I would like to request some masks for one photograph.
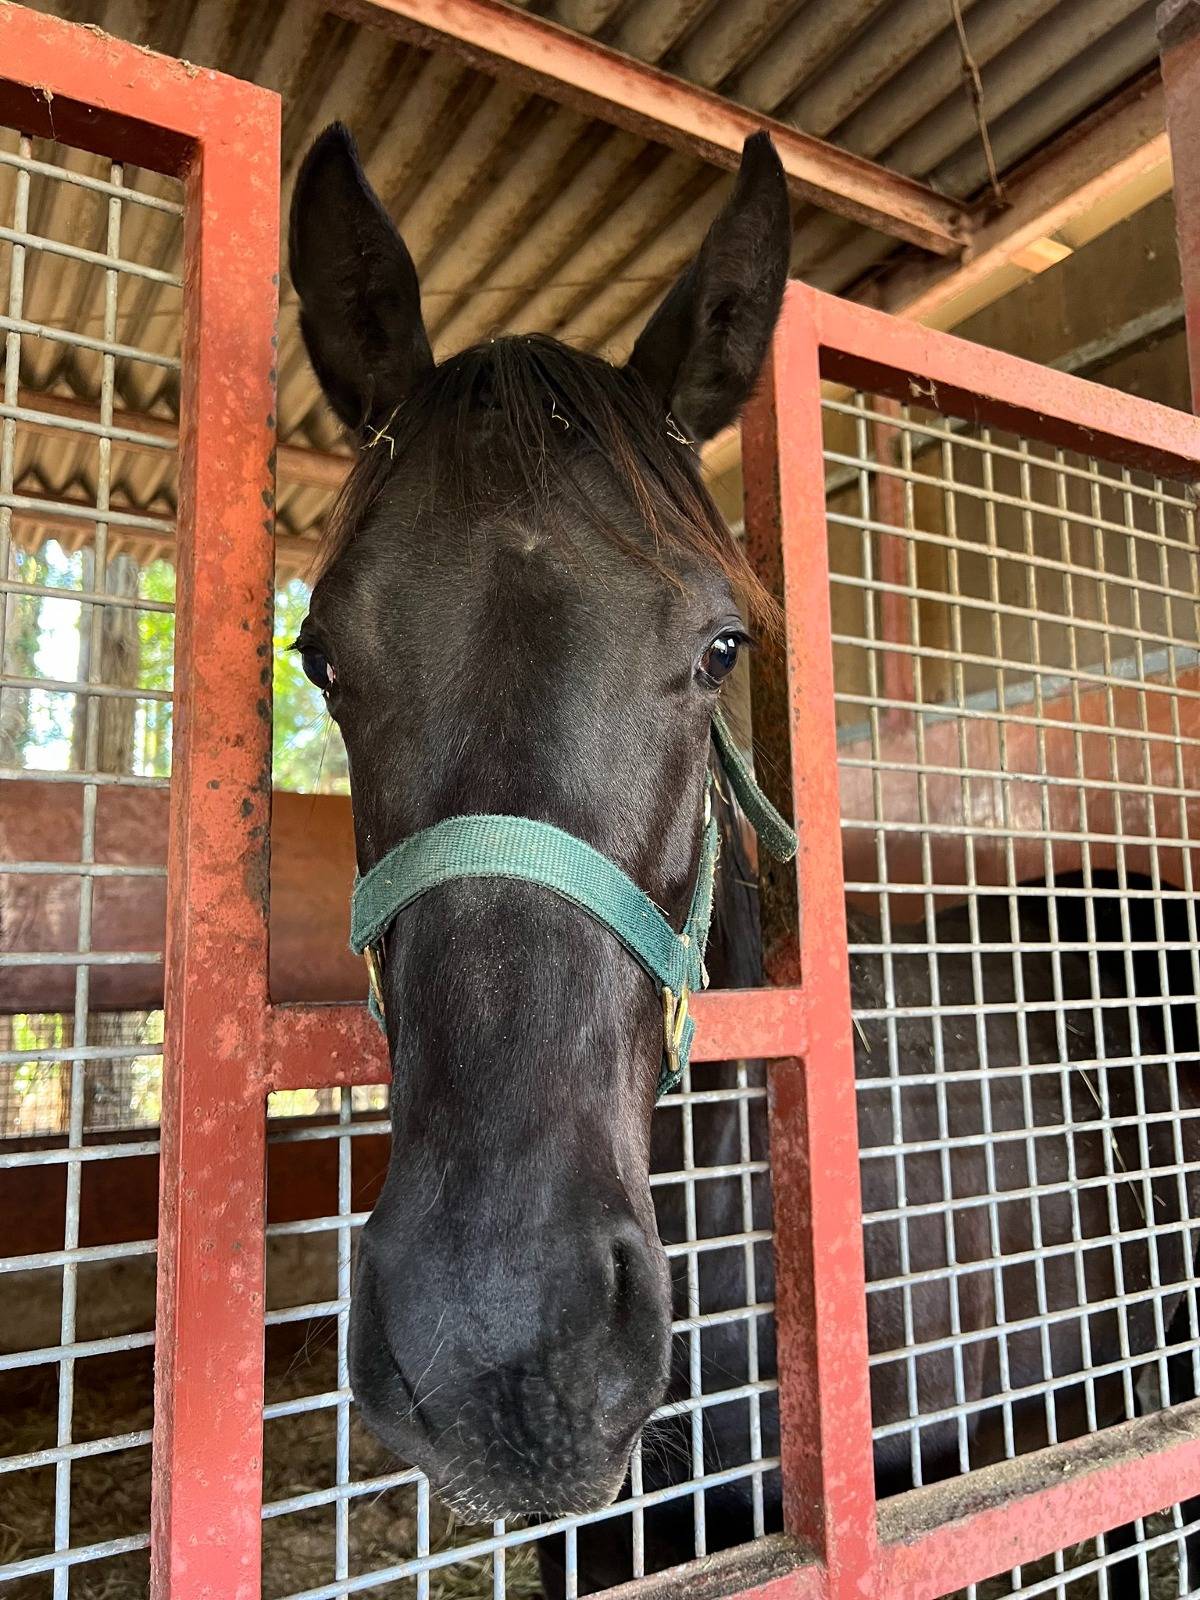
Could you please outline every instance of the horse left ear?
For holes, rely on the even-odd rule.
[[[410,255],[363,172],[354,140],[343,124],[333,123],[314,142],[299,171],[292,200],[289,235],[290,272],[300,301],[300,329],[316,376],[335,414],[362,439],[383,426],[415,385],[434,365],[421,313],[419,280]]]
[[[787,186],[781,162],[767,133],[760,132],[747,137],[733,193],[710,227],[696,258],[672,287],[638,339],[627,362],[696,442],[703,442],[734,421],[756,382],[777,321],[788,273],[791,225]]]

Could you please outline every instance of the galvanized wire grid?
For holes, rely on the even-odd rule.
[[[1090,1431],[1195,1392],[1200,1344],[1191,1240],[1200,1203],[1200,951],[1193,894],[1196,770],[1200,733],[1195,508],[1188,488],[863,395],[826,402],[828,497],[844,849],[850,917],[876,1455],[884,1492],[897,1491]]]
[[[673,1148],[670,1169],[654,1173],[652,1183],[676,1289],[677,1383],[634,1452],[630,1478],[617,1503],[595,1516],[565,1518],[533,1528],[514,1523],[469,1528],[441,1510],[423,1475],[396,1462],[366,1433],[351,1406],[347,1366],[347,1335],[354,1235],[370,1210],[386,1167],[388,1123],[341,1096],[335,1123],[273,1124],[269,1169],[267,1391],[265,1411],[264,1595],[272,1600],[323,1600],[370,1591],[431,1597],[539,1594],[536,1545],[548,1542],[565,1571],[567,1596],[578,1594],[590,1526],[611,1543],[628,1539],[628,1578],[653,1570],[655,1508],[690,1503],[691,1549],[698,1557],[709,1548],[705,1514],[713,1494],[737,1485],[745,1505],[745,1538],[762,1535],[779,1497],[768,1183],[762,1122],[766,1094],[760,1076],[743,1066],[695,1067],[679,1093],[666,1097],[656,1114],[668,1124],[659,1148]],[[326,1215],[279,1218],[270,1191],[285,1188],[289,1150],[302,1144],[310,1195],[315,1171],[323,1174],[331,1207]],[[711,1281],[706,1265],[730,1254],[740,1267],[733,1299]],[[717,1406],[737,1415],[718,1448],[711,1421]]]
[[[119,421],[126,391],[143,365],[178,373],[178,281],[138,255],[144,211],[179,235],[182,213],[178,188],[73,150],[0,130],[0,594],[0,885],[4,914],[0,956],[0,1214],[15,1220],[0,1257],[0,1583],[21,1595],[62,1597],[144,1590],[147,1570],[157,1139],[103,1133],[129,1121],[123,1106],[145,1092],[141,1121],[156,1120],[161,1013],[120,1008],[122,972],[160,968],[162,951],[126,950],[114,941],[125,893],[165,873],[142,859],[145,822],[134,800],[156,806],[168,780],[172,589],[169,521],[122,511],[126,434]],[[140,289],[176,292],[156,303],[153,349],[139,346]],[[81,418],[37,395],[92,394],[95,414]],[[157,441],[164,487],[173,481],[174,449]],[[148,584],[146,562],[164,569]]]
[[[1135,1522],[982,1583],[971,1586],[953,1600],[1171,1600],[1196,1593],[1200,1583],[1200,1505],[1190,1502]]]

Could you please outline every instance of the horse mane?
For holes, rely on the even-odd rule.
[[[671,556],[715,560],[741,598],[754,625],[773,632],[778,628],[777,605],[763,586],[700,479],[694,451],[637,374],[545,336],[509,336],[468,348],[430,371],[379,430],[370,430],[327,520],[312,573],[314,584],[351,544],[387,481],[394,463],[422,436],[432,489],[466,515],[494,491],[487,474],[472,469],[471,424],[484,409],[499,414],[504,429],[503,458],[506,482],[515,479],[523,510],[534,516],[564,506],[674,583]],[[651,536],[651,546],[627,537],[601,512],[592,484],[577,469],[590,450],[607,462]]]

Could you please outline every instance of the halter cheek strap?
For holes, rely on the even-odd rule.
[[[695,1026],[688,1007],[691,994],[707,985],[704,956],[712,913],[714,880],[719,848],[717,824],[707,792],[699,862],[689,910],[682,931],[677,932],[660,909],[618,865],[585,841],[550,824],[520,816],[478,815],[451,817],[402,841],[354,884],[351,911],[351,948],[365,957],[370,979],[370,1008],[383,1025],[380,939],[397,916],[427,891],[457,879],[495,878],[533,882],[578,906],[609,930],[655,981],[662,994],[664,1047],[658,1087],[660,1096],[676,1085],[687,1067]],[[713,718],[713,738],[728,780],[764,848],[781,860],[791,859],[798,847],[795,834],[755,783],[719,712]]]

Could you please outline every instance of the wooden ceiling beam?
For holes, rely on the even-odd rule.
[[[330,0],[330,9],[362,25],[376,28],[431,51],[453,54],[472,67],[655,143],[688,152],[724,170],[737,168],[745,138],[756,131],[768,131],[777,147],[794,197],[916,245],[938,256],[958,256],[965,243],[962,206],[922,183],[619,52],[592,39],[499,0]]]
[[[882,309],[942,329],[953,327],[1031,275],[1015,259],[1030,246],[1066,230],[1075,231],[1091,215],[1098,221],[1083,232],[1096,233],[1171,187],[1171,169],[1164,90],[1156,67],[1005,177],[1006,208],[997,214],[981,213],[971,229],[971,243],[961,263],[912,261],[886,274],[861,295]],[[1065,241],[1077,247],[1084,239],[1076,236]]]
[[[1002,212],[977,211],[968,249],[960,262],[910,260],[881,270],[848,294],[896,315],[944,330],[956,327],[1030,278],[1030,272],[1013,261],[1028,244],[1064,231],[1075,248],[1171,188],[1171,166],[1162,83],[1155,67],[1087,118],[1078,123],[1004,179],[1008,205]],[[710,482],[717,483],[736,467],[740,458],[740,431],[734,426],[715,437],[704,450],[704,467]]]

